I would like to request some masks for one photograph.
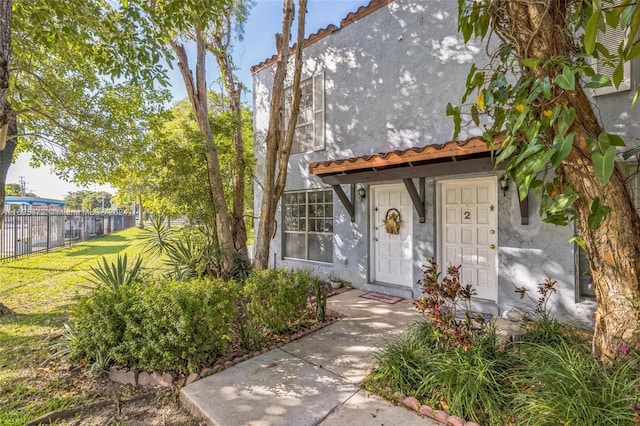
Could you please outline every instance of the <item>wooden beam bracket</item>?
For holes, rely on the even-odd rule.
[[[528,193],[524,200],[520,200],[519,203],[521,219],[521,225],[528,225],[529,223],[529,196]]]
[[[334,191],[344,206],[350,216],[351,222],[355,222],[355,209],[354,205],[352,201],[355,197],[354,198],[355,192],[355,184],[351,184],[351,201],[347,196],[340,185],[331,185]]]
[[[419,192],[416,188],[412,178],[402,178],[403,182],[408,192],[414,206],[418,214],[420,223],[425,223],[426,219],[425,206],[424,202],[425,196],[425,189],[424,178],[419,178]]]

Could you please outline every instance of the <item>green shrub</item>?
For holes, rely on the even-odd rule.
[[[621,425],[634,424],[634,413],[629,407],[637,395],[635,387],[638,383],[639,375],[634,369],[637,364],[637,359],[607,369],[598,363],[589,352],[580,346],[562,342],[554,345],[540,344],[524,344],[521,350],[525,352],[521,369],[513,377],[516,392],[513,400],[516,425],[551,425],[564,424],[587,425]]]
[[[132,286],[122,286],[111,292],[96,290],[91,297],[81,302],[74,316],[77,333],[74,350],[75,358],[82,358],[88,363],[95,362],[99,355],[123,367],[140,369],[148,371],[166,371],[191,372],[205,365],[209,365],[220,355],[224,353],[229,338],[240,288],[236,283],[203,279],[182,282],[178,281]]]
[[[307,305],[307,300],[311,287],[311,277],[307,271],[288,272],[283,269],[267,269],[251,272],[246,280],[243,290],[243,295],[247,301],[247,307],[256,324],[260,324],[275,333],[280,333],[287,330],[292,324],[300,320]]]
[[[399,391],[464,418],[488,425],[503,425],[503,408],[507,400],[507,392],[506,379],[511,358],[505,353],[497,351],[495,347],[495,333],[489,329],[483,335],[474,337],[472,344],[467,350],[461,347],[442,349],[434,333],[436,327],[428,320],[415,324],[397,340],[389,344],[376,354],[376,366],[366,380],[376,382],[378,387],[389,387],[392,392]]]

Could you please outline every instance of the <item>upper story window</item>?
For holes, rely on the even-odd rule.
[[[324,97],[324,72],[313,77],[302,81],[300,85],[300,106],[291,153],[294,154],[325,149]],[[292,100],[292,88],[288,87],[285,93],[285,126],[288,122]]]
[[[621,42],[625,41],[627,37],[625,31],[620,28],[611,28],[608,25],[603,33],[600,29],[597,35],[597,42],[601,44],[612,54],[616,53]],[[631,86],[630,75],[630,62],[628,61],[622,65],[622,69],[617,71],[623,73],[622,79],[618,88],[611,86],[595,89],[594,93],[596,96],[623,91],[630,90]],[[613,77],[616,70],[615,64],[608,63],[604,58],[600,58],[594,61],[594,69],[596,73],[606,75],[613,81]],[[616,0],[614,4],[619,5],[621,0]]]

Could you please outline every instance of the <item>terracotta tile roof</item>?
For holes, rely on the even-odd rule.
[[[480,137],[475,137],[462,141],[450,141],[443,144],[435,144],[369,155],[311,163],[309,167],[310,173],[316,175],[326,175],[382,168],[386,168],[428,163],[443,159],[449,159],[490,152],[499,148],[503,138],[502,134],[494,137],[494,145],[488,147],[486,141]]]
[[[304,41],[304,47],[307,47],[318,41],[337,30],[338,30],[364,17],[390,3],[395,0],[371,0],[368,5],[359,7],[357,11],[351,12],[343,19],[342,18],[340,27],[330,24],[326,27],[320,29],[316,32],[309,35]],[[273,64],[277,61],[278,55],[276,54],[251,67],[251,72],[255,73]],[[295,48],[295,44],[291,48],[292,52]]]

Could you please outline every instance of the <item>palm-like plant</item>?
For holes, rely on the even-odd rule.
[[[108,263],[104,255],[97,266],[92,266],[91,269],[89,281],[99,288],[106,288],[112,291],[116,291],[120,286],[131,285],[140,282],[142,271],[142,258],[138,256],[134,257],[129,266],[127,254],[121,255],[119,253],[115,263]]]
[[[175,231],[165,224],[165,218],[158,214],[154,214],[151,219],[151,226],[142,230],[142,232],[138,238],[143,242],[144,249],[144,253],[155,257],[166,253],[168,249],[172,244],[175,235]]]

